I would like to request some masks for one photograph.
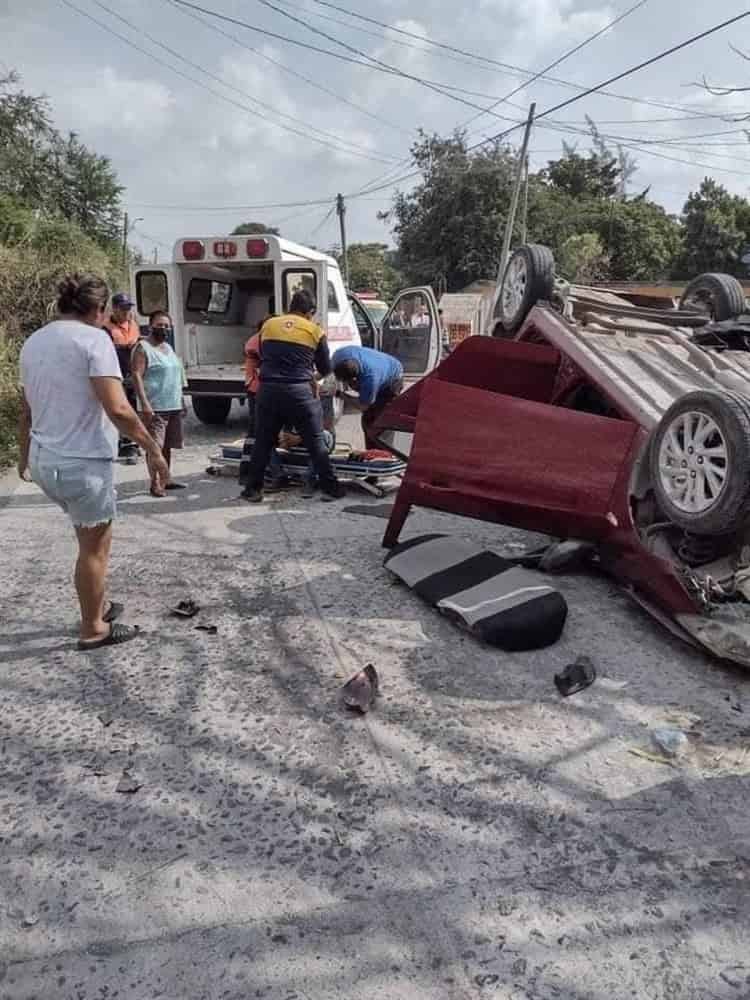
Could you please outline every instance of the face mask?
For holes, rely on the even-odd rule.
[[[154,339],[161,340],[165,340],[167,337],[170,331],[168,328],[152,328],[151,332]]]

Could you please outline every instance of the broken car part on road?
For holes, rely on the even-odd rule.
[[[412,589],[424,600],[486,643],[512,652],[540,648],[553,644],[560,636],[567,618],[567,605],[563,597],[539,574],[529,571],[494,553],[462,539],[438,534],[415,537],[394,547],[384,561],[385,568]]]

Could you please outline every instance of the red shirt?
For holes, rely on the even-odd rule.
[[[259,388],[260,382],[259,370],[261,361],[260,350],[260,333],[257,333],[249,338],[245,345],[244,351],[245,357],[245,379],[246,389],[248,393],[256,394]]]

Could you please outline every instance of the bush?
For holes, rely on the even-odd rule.
[[[76,225],[61,219],[38,219],[29,211],[0,199],[0,468],[12,463],[15,455],[15,437],[18,412],[18,357],[23,339],[53,316],[58,284],[65,275],[78,271],[88,271],[98,274],[108,281],[111,290],[128,286],[115,251],[108,252],[84,234]]]
[[[18,359],[20,351],[20,340],[8,336],[0,326],[0,469],[16,461],[16,430],[18,418],[19,395],[18,384]]]

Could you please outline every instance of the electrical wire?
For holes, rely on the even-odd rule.
[[[334,213],[336,209],[336,204],[335,201],[323,218],[305,238],[305,244],[309,243],[316,235],[323,228]]]
[[[178,205],[157,205],[134,202],[130,202],[131,207],[150,210],[208,212],[234,212],[265,211],[277,209],[310,207],[314,208],[327,204],[331,201],[331,196],[323,198],[296,202],[271,203],[250,205],[212,206]]]
[[[610,21],[603,27],[589,36],[532,76],[528,81],[523,82],[494,104],[484,112],[478,113],[459,126],[460,130],[466,128],[475,121],[501,104],[508,102],[514,96],[560,65],[569,58],[577,53],[645,5],[648,0],[638,0],[631,7]]]
[[[601,83],[586,89],[580,94],[559,103],[535,116],[535,120],[547,117],[610,85],[628,77],[699,41],[704,39],[750,16],[750,11],[746,11],[713,26],[665,50],[609,78]]]
[[[460,96],[441,86],[418,76],[406,72],[367,53],[362,50],[343,41],[312,25],[308,22],[284,10],[269,0],[256,0],[263,6],[278,13],[307,30],[328,40],[352,53],[393,74],[416,83],[445,97],[484,113],[491,113],[496,117],[504,117],[491,112],[464,97]]]
[[[216,91],[168,63],[162,61],[160,65],[164,66],[177,75],[221,100],[234,106],[245,112],[268,122],[271,126],[291,132],[309,141],[348,155],[361,157],[376,162],[386,163],[390,161],[381,157],[354,151],[341,146],[337,146],[318,137],[280,122],[275,122],[262,113]],[[154,55],[88,12],[82,9],[70,0],[60,0],[60,2],[97,25],[109,34],[117,38],[147,57],[153,63]]]
[[[208,16],[309,51],[324,55],[371,70],[375,70],[393,76],[402,76],[401,71],[395,68],[389,69],[372,63],[369,56],[361,59],[295,39],[213,10],[187,0],[170,0],[175,4],[204,14]],[[496,99],[497,95],[491,95],[455,86],[451,84],[424,79],[422,82],[444,90],[490,100]]]
[[[199,15],[190,10],[182,9],[172,0],[164,0],[185,16],[191,18],[208,29],[226,38],[238,47],[250,52],[267,62],[277,67],[286,73],[302,81],[307,85],[329,96],[377,122],[406,135],[412,135],[409,131],[401,126],[394,123],[367,109],[295,70],[261,50],[248,45],[216,25],[209,22]]]
[[[518,75],[528,77],[535,75],[533,70],[491,58],[478,53],[474,53],[449,44],[431,39],[426,36],[399,27],[393,26],[372,17],[356,12],[327,0],[312,0],[320,6],[334,9],[351,17],[380,27],[384,29],[415,40],[444,51],[468,57],[498,68],[510,75]],[[601,90],[600,95],[619,100],[650,106],[666,110],[679,111],[691,116],[694,114],[692,108]],[[548,83],[579,91],[585,91],[585,86],[545,74],[540,78]],[[707,116],[724,120],[724,116],[719,113]],[[695,113],[695,117],[704,117],[704,115]]]
[[[95,5],[110,15],[116,18],[129,28],[169,54],[215,81],[272,113],[304,127],[310,131],[333,141],[339,145],[361,153],[365,153],[369,159],[370,152],[362,147],[352,143],[333,133],[318,129],[299,119],[280,111],[269,104],[254,97],[198,64],[193,62],[133,23],[123,16],[115,11],[99,0],[91,0]]]

